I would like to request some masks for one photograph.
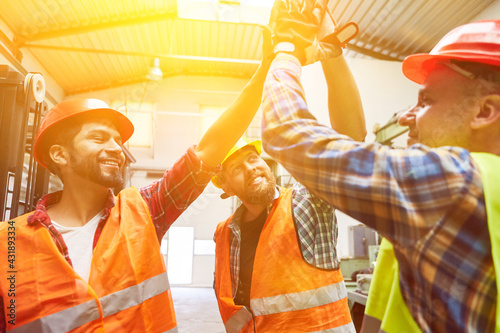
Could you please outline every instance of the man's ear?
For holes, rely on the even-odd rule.
[[[221,182],[221,187],[222,189],[228,197],[235,195],[230,186],[227,184],[223,182],[222,184]]]
[[[63,165],[67,165],[69,157],[66,148],[61,145],[55,144],[50,147],[49,152],[49,156],[52,161],[59,166]]]
[[[497,123],[500,119],[500,94],[490,94],[485,96],[481,97],[479,106],[480,110],[472,120],[471,123],[471,128],[476,130],[492,124]]]

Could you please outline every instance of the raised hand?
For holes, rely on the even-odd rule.
[[[293,43],[296,49],[304,52],[305,49],[313,44],[326,8],[327,0],[276,0],[272,10],[269,25],[273,33],[273,40],[275,45],[282,42],[289,42]]]

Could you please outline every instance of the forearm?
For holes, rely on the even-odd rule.
[[[329,115],[332,128],[338,132],[347,135],[357,141],[364,141],[366,134],[366,127],[364,113],[360,95],[354,78],[343,56],[326,59],[321,62],[328,88],[328,101]]]
[[[161,179],[151,184],[140,189],[141,194],[148,206],[152,220],[156,227],[157,236],[160,240],[173,223],[203,191],[213,175],[215,174],[215,168],[210,168],[200,161],[191,147],[180,159],[175,162],[172,168],[166,171]]]
[[[300,82],[301,68],[300,63],[290,55],[278,54],[271,68],[264,88],[263,105],[263,143],[265,150],[269,154],[286,168],[298,182],[302,183],[310,191],[318,195],[321,191],[320,198],[331,204],[334,199],[333,188],[325,188],[323,181],[319,179],[320,175],[327,178],[331,176],[327,166],[321,166],[321,151],[327,149],[323,146],[329,142],[342,141],[346,149],[357,147],[356,143],[347,137],[337,133],[329,127],[319,123],[309,111],[305,99],[304,91]],[[337,159],[340,155],[328,157]]]
[[[247,129],[259,108],[261,103],[263,87],[266,75],[270,65],[270,61],[266,61],[261,64],[252,78],[232,104],[223,112],[212,126],[207,131],[198,145],[195,151],[201,160],[208,165],[214,167],[221,163],[225,156]]]

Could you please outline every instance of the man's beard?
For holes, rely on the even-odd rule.
[[[251,204],[267,204],[271,203],[274,199],[276,187],[276,182],[272,175],[269,171],[262,175],[266,181],[255,188],[246,187],[241,196],[240,199],[244,202]]]
[[[84,160],[79,162],[71,155],[72,162],[74,166],[73,168],[76,173],[82,177],[91,181],[109,188],[122,188],[124,181],[123,176],[121,170],[112,171],[108,174],[103,173],[100,167],[100,163],[95,160]]]

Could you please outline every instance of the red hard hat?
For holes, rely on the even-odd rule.
[[[47,167],[43,162],[43,157],[49,147],[47,145],[47,141],[51,136],[52,131],[69,119],[74,120],[79,119],[83,122],[88,119],[103,118],[110,119],[120,134],[123,143],[127,141],[132,135],[134,131],[134,127],[131,121],[123,114],[111,108],[103,101],[96,99],[75,98],[61,102],[49,110],[41,122],[37,132],[34,144],[34,157],[42,167]]]
[[[421,85],[427,76],[438,61],[453,59],[464,61],[482,63],[496,66],[500,66],[500,20],[489,20],[471,23],[460,26],[451,31],[441,39],[439,43],[433,48],[429,54],[417,54],[411,55],[405,58],[402,65],[404,75],[411,80]]]

